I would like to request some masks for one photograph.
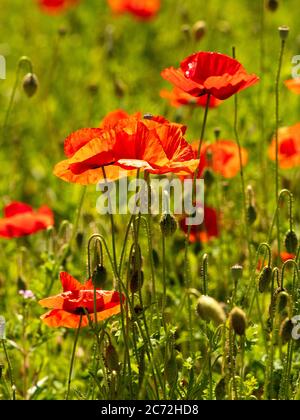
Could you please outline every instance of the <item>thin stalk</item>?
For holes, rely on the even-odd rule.
[[[12,393],[12,400],[16,400],[16,388],[14,380],[13,372],[12,367],[5,343],[5,339],[2,339],[2,344],[5,356],[7,363],[9,375],[11,385]]]
[[[81,328],[82,320],[83,315],[81,313],[80,316],[78,327],[76,331],[76,333],[73,348],[71,357],[69,373],[67,386],[67,390],[65,400],[68,400],[69,398],[71,384],[73,368],[74,364],[76,349],[78,341],[80,329]]]

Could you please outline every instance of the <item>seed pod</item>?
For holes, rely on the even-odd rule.
[[[92,282],[94,286],[94,287],[103,289],[107,279],[107,272],[104,266],[100,264],[97,264],[93,272],[92,277]]]
[[[208,167],[204,172],[204,182],[205,184],[208,188],[212,186],[214,182],[215,178],[214,174],[212,172]]]
[[[173,215],[169,214],[164,214],[161,219],[160,223],[160,227],[163,235],[167,237],[169,237],[173,235],[176,231],[178,226],[177,223],[177,221]]]
[[[0,340],[4,340],[5,338],[5,334],[6,322],[4,317],[2,316],[0,316]]]
[[[226,320],[226,316],[224,311],[221,305],[214,299],[208,296],[202,295],[198,300],[196,310],[200,318],[208,322],[213,321],[215,325],[217,325],[224,324]]]
[[[281,26],[278,28],[280,37],[282,40],[286,40],[288,37],[290,29],[288,26]]]
[[[286,308],[288,305],[290,301],[290,297],[288,293],[284,291],[281,291],[281,292],[277,294],[276,299],[277,309],[279,313],[283,312]]]
[[[25,92],[28,97],[32,97],[36,92],[38,88],[39,84],[38,79],[36,75],[32,73],[27,73],[29,74],[26,74],[23,80],[23,88]]]
[[[166,379],[170,386],[173,387],[176,383],[178,379],[178,369],[176,357],[174,353],[174,351],[170,358],[167,362],[165,367],[165,371]]]
[[[267,4],[267,8],[271,11],[276,11],[278,8],[279,4],[278,0],[268,0]]]
[[[193,25],[192,30],[193,36],[196,41],[199,41],[205,36],[207,28],[206,22],[202,20],[201,20],[199,21],[198,21]]]
[[[243,267],[241,265],[237,264],[232,267],[231,268],[231,272],[233,280],[235,285],[237,285],[240,280],[242,279],[243,273]]]
[[[254,205],[249,205],[247,209],[247,219],[250,226],[253,225],[257,218],[257,213],[256,209]]]
[[[113,371],[117,372],[120,370],[118,353],[117,352],[114,346],[110,343],[107,347],[105,353],[105,362],[107,367],[111,372]]]
[[[142,271],[136,270],[132,275],[130,281],[130,287],[131,293],[136,293],[142,288],[144,281],[144,272]]]
[[[292,338],[292,332],[294,328],[294,325],[292,321],[288,318],[287,318],[281,323],[279,334],[283,345],[284,345],[289,342]]]
[[[260,293],[264,293],[267,289],[272,279],[272,267],[268,266],[264,267],[259,277],[258,286]]]
[[[247,324],[246,315],[244,311],[237,307],[236,307],[231,310],[229,317],[230,321],[230,324],[232,328],[237,335],[241,336],[245,335],[246,327],[247,329]]]
[[[287,252],[291,254],[295,254],[297,252],[298,246],[298,239],[296,233],[292,230],[290,230],[286,235],[285,241],[285,245]]]

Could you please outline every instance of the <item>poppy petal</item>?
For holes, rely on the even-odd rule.
[[[32,213],[33,212],[33,208],[27,204],[20,202],[13,202],[8,205],[4,207],[4,216],[8,218],[14,216],[18,214],[28,213]]]

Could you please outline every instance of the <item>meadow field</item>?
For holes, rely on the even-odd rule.
[[[300,400],[300,281],[299,277],[300,119],[300,20],[298,0],[13,0],[0,0],[0,329],[0,400]],[[151,187],[162,179],[168,185],[190,185],[192,211],[176,212],[177,189],[161,192],[159,211],[151,211]],[[130,197],[135,199],[132,213],[119,211],[120,194],[131,181]],[[197,214],[204,219],[202,224],[188,225],[188,217]],[[195,193],[204,179],[204,202]],[[143,200],[147,202],[146,211],[140,211]]]

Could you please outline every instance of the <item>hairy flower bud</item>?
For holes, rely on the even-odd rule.
[[[196,41],[200,41],[205,35],[207,30],[207,26],[205,21],[201,20],[195,23],[192,28],[192,32],[193,36]]]
[[[202,295],[198,300],[196,310],[200,318],[208,322],[213,321],[215,325],[219,325],[225,323],[226,319],[226,316],[224,311],[221,305],[214,299],[208,296],[204,295]]]
[[[294,328],[294,325],[292,321],[288,318],[287,318],[281,323],[279,334],[283,345],[289,342],[292,338],[292,332]]]
[[[38,88],[39,84],[38,79],[36,75],[32,73],[27,73],[29,74],[26,74],[23,80],[23,88],[25,92],[28,97],[32,97],[36,92]]]
[[[177,223],[177,221],[173,215],[169,214],[164,214],[161,219],[160,223],[160,227],[162,232],[164,236],[169,237],[173,235],[176,231],[178,226]]]
[[[92,282],[94,286],[94,287],[103,289],[105,285],[107,278],[107,271],[103,265],[101,264],[97,264],[93,272],[92,277]]]
[[[285,243],[286,249],[288,253],[293,254],[294,254],[297,252],[298,246],[298,239],[296,233],[292,230],[291,230],[286,234]]]
[[[264,293],[267,289],[272,279],[272,268],[269,266],[265,266],[267,267],[264,267],[259,277],[258,286],[260,293]]]
[[[117,372],[120,370],[118,353],[117,352],[114,346],[110,343],[107,347],[105,353],[105,362],[107,367],[110,371],[114,371]]]
[[[242,336],[244,335],[247,327],[247,324],[246,315],[244,311],[237,307],[236,307],[231,310],[229,317],[230,321],[230,324],[232,328],[237,335]]]

